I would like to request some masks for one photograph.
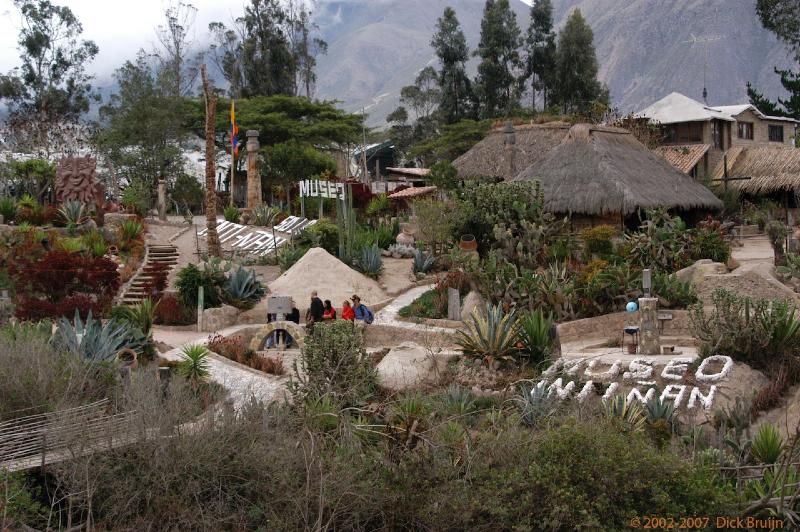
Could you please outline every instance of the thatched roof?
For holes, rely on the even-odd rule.
[[[670,145],[657,147],[654,151],[677,169],[688,174],[698,163],[711,147],[707,144],[695,144],[693,145]]]
[[[551,212],[593,215],[620,214],[626,215],[634,213],[638,210],[662,206],[681,209],[718,209],[722,207],[721,201],[703,185],[671,166],[667,161],[648,150],[625,129],[579,124],[572,127],[563,142],[548,153],[546,157],[530,166],[516,176],[514,180],[539,180],[542,184],[546,209]]]
[[[764,147],[760,148],[744,148],[733,161],[729,160],[728,177],[748,177],[752,179],[731,181],[731,184],[745,193],[756,195],[768,194],[781,191],[800,191],[800,149],[782,147],[782,148]]]
[[[453,165],[458,171],[458,177],[462,179],[477,177],[500,178],[506,180],[512,179],[519,171],[542,159],[552,149],[559,144],[569,130],[570,124],[563,122],[555,122],[541,125],[523,125],[514,127],[514,171],[509,163],[509,152],[506,145],[506,135],[503,128],[494,129],[489,135],[467,152],[454,161]]]

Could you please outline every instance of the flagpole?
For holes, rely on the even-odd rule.
[[[234,139],[236,134],[235,127],[235,106],[233,98],[231,101],[231,115],[230,138],[231,161],[230,176],[230,181],[231,187],[229,201],[230,206],[234,206],[235,182],[235,143]]]

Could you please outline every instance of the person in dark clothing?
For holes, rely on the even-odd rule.
[[[323,318],[325,311],[324,305],[322,301],[318,296],[317,291],[313,291],[311,294],[311,300],[309,309],[308,318],[309,325],[313,325],[315,323],[323,321]]]
[[[325,300],[324,305],[324,309],[323,320],[335,320],[337,316],[336,311],[332,304],[330,300]]]
[[[299,310],[293,300],[292,303],[292,310],[290,314],[289,313],[286,319],[291,322],[298,324],[300,323],[300,314]]]

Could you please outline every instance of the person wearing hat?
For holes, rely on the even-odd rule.
[[[374,315],[367,306],[361,303],[361,298],[357,295],[353,295],[351,299],[353,303],[354,312],[356,321],[360,321],[366,324],[372,324],[374,320]]]

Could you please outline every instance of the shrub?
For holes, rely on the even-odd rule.
[[[411,304],[400,309],[399,314],[401,317],[408,318],[412,317],[430,319],[443,319],[447,317],[447,300],[446,293],[438,290],[430,290],[425,292],[412,302]]]
[[[189,264],[178,272],[176,286],[181,302],[188,307],[193,308],[197,308],[198,302],[198,290],[202,286],[204,290],[204,309],[219,307],[222,302],[222,288],[225,284],[226,280],[224,272],[212,267],[205,265],[202,269],[193,264]]]
[[[752,441],[750,452],[754,459],[758,462],[764,464],[773,464],[778,461],[782,453],[784,444],[783,439],[778,429],[770,423],[764,423],[759,428]]]
[[[229,222],[238,224],[240,220],[241,214],[238,208],[232,205],[229,205],[224,208],[223,213],[224,219]]]
[[[387,213],[390,208],[390,202],[387,195],[382,193],[372,198],[369,202],[366,209],[366,215],[373,217],[378,217]]]
[[[550,418],[556,413],[558,406],[557,399],[549,394],[547,387],[543,386],[530,387],[522,384],[517,394],[512,399],[519,412],[520,420],[524,425],[531,427],[537,426],[541,422]]]
[[[634,264],[642,268],[650,268],[671,273],[689,265],[690,261],[690,235],[686,230],[685,223],[678,217],[672,217],[664,207],[647,211],[642,224],[637,232],[625,236],[628,253],[628,259]]]
[[[203,188],[195,177],[184,173],[178,175],[175,181],[172,193],[172,199],[179,205],[193,212],[197,212],[199,208],[203,205],[204,195]]]
[[[346,320],[337,320],[332,322],[316,324],[311,334],[306,337],[304,346],[298,359],[294,364],[292,377],[289,388],[295,400],[302,403],[310,399],[316,399],[329,395],[343,406],[363,405],[374,393],[377,386],[377,377],[371,359],[366,351],[361,333],[355,324]]]
[[[456,341],[465,355],[487,359],[499,359],[508,358],[515,353],[519,329],[517,317],[514,311],[504,312],[502,307],[488,304],[484,309],[476,308],[462,330],[457,331]]]
[[[150,207],[151,198],[146,185],[142,182],[137,181],[131,184],[124,190],[120,200],[121,205],[128,211],[142,217],[146,216]]]
[[[731,248],[729,243],[726,238],[724,229],[721,222],[713,220],[710,216],[707,220],[700,222],[697,226],[691,233],[691,237],[690,252],[692,260],[709,259],[716,262],[727,263],[731,255]]]
[[[652,288],[654,295],[659,298],[659,306],[662,308],[686,308],[694,304],[699,300],[691,282],[683,282],[678,278],[676,274],[662,274],[656,271],[652,278]],[[641,279],[637,282],[641,285]]]
[[[393,255],[397,255],[401,258],[413,258],[417,250],[415,247],[403,244],[393,244],[388,247],[388,252]]]
[[[339,236],[339,229],[336,224],[326,219],[320,219],[315,224],[301,232],[297,239],[296,244],[301,247],[321,247],[335,256],[338,252]]]
[[[550,361],[551,350],[553,342],[550,332],[554,323],[551,315],[546,315],[540,308],[534,311],[525,313],[519,318],[519,337],[523,346],[522,350],[529,357],[529,361],[535,365],[540,366],[546,364]]]
[[[3,196],[5,197],[0,197],[0,214],[3,218],[5,223],[7,224],[14,221],[17,209],[16,203],[12,197]]]
[[[148,336],[150,335],[155,319],[159,303],[155,303],[149,299],[145,299],[138,303],[133,305],[122,305],[114,307],[110,313],[110,318],[118,320],[138,329]]]
[[[95,316],[102,316],[109,307],[120,285],[120,281],[116,263],[108,259],[87,257],[80,254],[61,251],[50,251],[39,259],[19,259],[10,264],[10,272],[14,281],[14,290],[19,302],[16,312],[19,319],[38,319],[44,317],[72,316],[76,309],[80,310],[81,317],[85,317],[90,307]]]
[[[594,254],[607,255],[613,253],[613,246],[612,239],[617,233],[616,229],[609,225],[601,225],[599,226],[585,229],[581,231],[580,236],[584,243],[584,248],[587,253]]]
[[[125,219],[119,227],[119,249],[123,251],[129,251],[135,247],[139,247],[143,244],[142,237],[144,231],[144,227],[140,221],[129,219]]]
[[[247,270],[239,265],[238,269],[231,271],[225,289],[225,299],[232,305],[242,309],[250,309],[263,298],[265,291],[260,282],[256,278],[255,270]]]
[[[170,265],[160,262],[156,262],[151,265],[146,266],[144,270],[149,276],[143,285],[142,288],[144,292],[150,295],[153,300],[158,300],[161,296],[162,292],[166,289],[168,282],[168,274],[170,269]]]
[[[163,325],[188,325],[195,324],[197,320],[196,312],[195,308],[188,307],[181,302],[174,294],[164,294],[161,298],[157,307],[154,321],[158,324]]]
[[[66,227],[73,228],[85,222],[86,221],[85,210],[85,206],[82,202],[75,200],[70,200],[65,202],[64,202],[58,211]]]
[[[252,221],[253,225],[265,227],[272,227],[275,223],[279,211],[280,210],[263,203],[254,208],[252,211]]]
[[[198,344],[185,345],[181,352],[181,361],[178,370],[181,375],[189,381],[196,384],[207,380],[210,374],[209,365],[209,351],[205,346]]]
[[[374,279],[378,279],[383,269],[383,266],[381,252],[377,245],[375,245],[362,247],[360,256],[356,264],[357,269],[362,273]]]

